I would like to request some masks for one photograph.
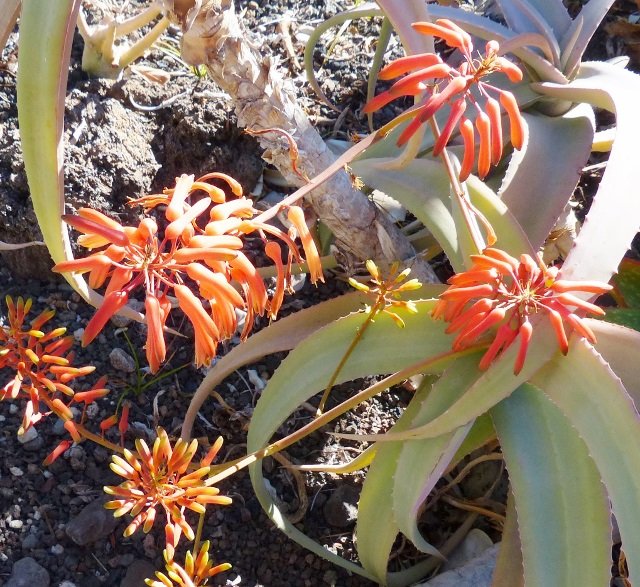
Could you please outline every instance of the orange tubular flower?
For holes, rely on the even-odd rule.
[[[14,375],[0,390],[0,400],[26,400],[24,414],[18,433],[22,434],[49,414],[54,414],[65,422],[65,428],[76,442],[81,439],[70,406],[75,402],[83,401],[87,405],[109,392],[103,387],[107,379],[101,379],[93,389],[79,393],[80,399],[75,398],[75,392],[68,384],[73,381],[91,373],[96,369],[92,366],[76,367],[72,365],[73,355],[70,351],[74,337],[64,336],[66,328],[58,328],[44,333],[43,328],[54,317],[54,310],[46,310],[30,321],[29,327],[24,324],[33,302],[22,298],[15,300],[7,296],[7,325],[0,324],[0,369],[8,368]],[[53,462],[65,449],[66,441],[47,458],[47,463]],[[44,406],[49,410],[43,413],[39,410]]]
[[[468,101],[476,108],[476,126],[478,131],[480,152],[478,166],[478,174],[482,179],[487,175],[492,165],[496,165],[502,156],[503,144],[500,105],[509,117],[511,143],[515,149],[522,149],[525,133],[524,122],[513,94],[480,80],[496,71],[506,75],[510,81],[516,83],[522,80],[523,74],[515,64],[498,55],[500,48],[497,41],[489,41],[486,45],[485,56],[478,58],[473,58],[473,44],[468,33],[448,19],[438,19],[435,23],[419,22],[412,25],[417,32],[441,38],[448,46],[460,50],[465,60],[457,69],[444,63],[440,57],[434,54],[413,55],[401,58],[384,67],[379,74],[379,79],[388,80],[407,73],[389,89],[372,99],[364,108],[365,113],[372,113],[400,96],[416,96],[426,91],[426,96],[412,112],[412,120],[399,137],[397,144],[402,146],[439,110],[447,103],[451,105],[449,117],[434,145],[433,155],[437,156],[448,143],[458,123],[464,140],[465,153],[459,180],[464,181],[470,174],[474,157],[473,127],[463,117]],[[474,86],[486,105],[482,107],[472,90]],[[499,102],[493,97],[491,93],[499,97]]]
[[[209,541],[205,541],[201,546],[195,559],[191,551],[187,551],[183,567],[173,560],[169,553],[165,550],[164,555],[168,576],[161,572],[156,571],[156,579],[149,578],[144,581],[150,587],[203,587],[208,584],[208,579],[231,568],[230,563],[224,563],[214,566],[209,557],[209,549],[210,545]]]
[[[214,443],[209,452],[200,462],[198,468],[188,472],[198,447],[197,439],[190,442],[179,439],[172,448],[167,434],[162,428],[158,428],[157,437],[151,450],[141,438],[135,441],[137,455],[125,448],[124,458],[113,454],[111,466],[113,472],[125,479],[119,486],[104,486],[104,492],[117,498],[105,504],[106,509],[115,509],[114,516],[119,517],[128,513],[134,518],[124,531],[124,536],[129,537],[142,526],[143,532],[148,533],[154,524],[158,506],[164,510],[166,518],[166,534],[171,538],[171,557],[181,531],[190,540],[194,539],[194,531],[185,518],[185,508],[200,514],[204,513],[207,504],[227,505],[231,503],[231,498],[219,495],[219,489],[206,485],[206,477],[210,469],[210,464],[222,445],[221,439]]]
[[[519,261],[500,249],[486,248],[482,255],[472,255],[473,266],[470,270],[453,276],[448,282],[451,286],[441,296],[433,311],[433,316],[451,322],[446,332],[458,334],[453,343],[453,350],[460,350],[473,344],[483,335],[495,327],[497,331],[479,366],[484,370],[520,336],[520,344],[514,367],[514,374],[518,374],[522,369],[533,330],[530,317],[537,314],[546,314],[553,327],[562,354],[568,353],[568,341],[565,329],[565,322],[578,335],[592,343],[596,342],[594,334],[578,314],[587,312],[598,315],[605,315],[603,309],[572,294],[576,292],[598,295],[611,290],[611,286],[597,282],[575,282],[558,279],[558,267],[547,268],[540,259],[536,260],[526,254],[522,254]]]
[[[82,345],[87,345],[98,335],[110,318],[124,306],[135,291],[143,289],[148,330],[145,348],[151,373],[156,373],[167,356],[164,329],[171,307],[170,296],[175,296],[181,308],[193,324],[196,335],[196,362],[198,366],[207,365],[215,355],[219,340],[230,338],[238,329],[236,309],[247,309],[243,338],[250,333],[256,315],[261,316],[268,312],[273,319],[282,302],[281,291],[288,288],[290,277],[289,267],[276,262],[277,276],[276,300],[270,301],[263,281],[252,262],[242,252],[244,236],[257,232],[266,244],[268,235],[283,241],[290,250],[290,257],[301,261],[294,237],[253,217],[257,214],[250,199],[242,197],[242,188],[238,182],[225,174],[212,173],[195,180],[193,176],[184,175],[177,179],[175,188],[166,190],[164,194],[145,196],[131,202],[141,204],[147,212],[164,205],[165,220],[163,232],[154,218],[144,217],[136,227],[123,226],[98,211],[82,207],[77,214],[62,217],[68,224],[83,233],[77,241],[84,247],[98,250],[87,257],[58,263],[54,271],[88,273],[89,286],[96,288],[106,284],[105,300],[85,329]],[[302,242],[313,282],[323,279],[317,251],[304,221],[302,211],[292,206],[293,222]],[[206,182],[210,178],[224,181],[236,198],[228,201],[223,190]],[[200,299],[188,289],[194,282],[199,286]],[[244,296],[231,284],[235,280]],[[203,197],[191,199],[197,193]]]

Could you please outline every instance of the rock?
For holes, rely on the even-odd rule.
[[[462,567],[448,571],[439,575],[427,582],[416,585],[415,587],[490,587],[492,583],[492,578],[500,545],[499,542],[483,552],[483,554],[475,558]]]
[[[17,437],[18,441],[23,445],[31,441],[32,441],[38,437],[38,433],[37,429],[33,426],[29,427],[23,434],[18,434]]]
[[[120,584],[120,587],[145,587],[145,579],[150,578],[155,576],[155,567],[147,561],[142,559],[138,559],[133,561],[129,566],[125,575]]]
[[[75,517],[70,520],[66,526],[66,534],[77,544],[83,546],[97,541],[104,538],[114,531],[117,525],[117,519],[113,517],[113,512],[104,509],[105,498],[100,497],[88,505]]]
[[[12,569],[12,573],[5,587],[48,587],[50,583],[49,573],[31,557],[25,557],[15,562]]]
[[[486,550],[491,547],[493,543],[488,535],[478,528],[473,528],[464,539],[452,553],[442,567],[441,572],[443,573],[463,566],[468,562],[479,556]]]
[[[111,364],[114,369],[127,373],[131,373],[135,372],[136,368],[135,362],[133,358],[121,348],[115,346],[109,354],[109,359]]]
[[[37,535],[32,533],[28,533],[22,541],[21,545],[23,551],[35,549],[39,543],[39,539]]]
[[[338,487],[328,499],[323,508],[323,513],[326,521],[332,526],[343,528],[355,523],[357,517],[357,505],[359,497],[359,490],[351,485],[343,484]]]

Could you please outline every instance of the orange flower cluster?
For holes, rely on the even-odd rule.
[[[287,213],[292,226],[288,234],[253,217],[257,214],[250,200],[242,196],[242,187],[232,178],[222,173],[211,173],[196,180],[191,176],[183,175],[177,179],[175,188],[165,190],[164,194],[145,196],[132,202],[142,204],[147,211],[163,205],[167,224],[162,230],[154,218],[145,215],[137,227],[124,226],[94,209],[83,208],[75,215],[63,216],[66,222],[82,233],[77,242],[85,248],[98,250],[87,257],[58,263],[54,271],[88,273],[89,286],[98,288],[106,284],[105,300],[85,329],[83,345],[95,338],[110,318],[127,303],[132,293],[139,288],[144,290],[147,327],[146,353],[151,372],[155,373],[167,356],[163,330],[172,306],[171,294],[193,325],[195,333],[195,361],[198,366],[207,365],[215,355],[219,341],[231,337],[237,330],[236,308],[247,312],[242,338],[249,334],[256,315],[276,316],[289,283],[292,261],[301,259],[294,241],[300,237],[313,282],[323,279],[318,253],[300,208],[291,205]],[[265,253],[277,267],[277,284],[275,294],[269,299],[265,285],[256,268],[243,252],[243,236],[258,231],[265,243]],[[236,198],[227,201],[223,190],[207,182],[210,178],[225,181]],[[288,260],[283,263],[281,247],[277,239],[288,248]],[[231,283],[238,284],[241,294]],[[202,300],[209,302],[206,310]],[[192,292],[197,289],[201,297]]]
[[[427,96],[411,112],[412,120],[397,140],[398,147],[405,144],[414,134],[446,104],[450,104],[450,114],[434,146],[433,155],[437,157],[448,143],[457,126],[464,142],[464,157],[461,165],[460,180],[464,181],[471,172],[475,158],[476,130],[479,138],[479,147],[477,167],[478,174],[482,179],[487,175],[492,165],[496,165],[502,157],[503,143],[501,107],[505,110],[509,118],[511,143],[515,149],[521,149],[524,139],[524,124],[514,94],[480,80],[495,72],[502,72],[513,82],[522,81],[522,71],[512,62],[499,55],[500,47],[498,41],[488,41],[484,57],[474,58],[472,40],[468,33],[448,19],[439,19],[435,23],[419,22],[412,25],[419,33],[441,37],[448,46],[459,50],[464,58],[463,63],[456,68],[444,63],[438,55],[429,53],[408,56],[395,60],[380,71],[379,78],[386,81],[407,73],[389,89],[372,99],[364,108],[365,113],[374,112],[400,96],[417,96],[427,91]],[[475,125],[464,115],[469,101],[475,108]],[[474,93],[474,88],[484,101],[482,106]]]
[[[136,454],[124,448],[124,458],[113,454],[110,469],[125,480],[121,485],[104,487],[105,492],[118,498],[105,504],[105,508],[117,510],[113,513],[117,518],[128,513],[134,518],[124,531],[124,536],[129,537],[142,526],[143,532],[148,533],[155,522],[158,506],[164,510],[166,517],[165,533],[167,551],[171,560],[180,537],[183,532],[188,540],[194,540],[194,531],[185,518],[185,508],[200,514],[204,513],[207,504],[227,505],[231,503],[231,498],[219,495],[219,489],[207,485],[205,478],[210,470],[210,465],[222,446],[222,438],[218,438],[196,469],[189,473],[189,468],[198,448],[198,440],[189,442],[179,439],[172,448],[167,432],[159,428],[151,451],[143,439],[135,439]]]
[[[588,312],[598,315],[604,315],[603,309],[572,294],[578,292],[598,295],[611,290],[611,286],[603,283],[557,279],[558,267],[547,268],[539,258],[536,262],[529,254],[522,254],[519,261],[500,249],[488,248],[480,255],[471,255],[473,264],[470,270],[458,274],[447,280],[451,286],[441,296],[433,311],[433,316],[451,322],[446,333],[458,333],[453,345],[453,350],[460,350],[471,345],[493,327],[497,327],[497,331],[479,366],[483,370],[488,368],[492,361],[509,347],[519,335],[520,345],[513,371],[518,374],[523,367],[533,329],[529,317],[536,314],[546,314],[554,330],[562,354],[568,353],[568,341],[564,323],[580,336],[592,343],[596,342],[594,333],[579,316],[578,312]]]
[[[53,413],[63,420],[65,428],[75,442],[82,440],[70,407],[75,403],[88,405],[109,392],[104,386],[107,378],[101,378],[93,388],[87,391],[76,392],[68,385],[74,380],[89,374],[96,369],[92,366],[76,367],[72,366],[73,354],[70,350],[73,344],[73,337],[64,335],[67,329],[59,328],[44,332],[42,327],[54,317],[55,310],[45,310],[25,325],[25,321],[32,305],[32,300],[19,297],[16,301],[7,295],[6,300],[8,312],[6,325],[0,327],[0,368],[10,368],[15,375],[0,389],[0,401],[10,399],[27,399],[21,426],[18,433],[22,434],[46,416]],[[50,463],[72,444],[66,439],[49,456],[45,462]],[[50,410],[44,413],[39,410],[43,404]]]
[[[165,558],[166,568],[168,576],[161,572],[156,571],[156,579],[146,579],[145,582],[149,587],[203,587],[208,584],[208,579],[231,568],[230,563],[224,563],[214,566],[209,557],[209,549],[210,545],[209,541],[205,541],[201,546],[196,557],[188,550],[186,554],[184,566],[179,565],[176,561],[169,558],[167,551],[164,552]]]

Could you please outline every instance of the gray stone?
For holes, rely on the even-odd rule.
[[[428,582],[415,585],[415,587],[491,587],[493,574],[500,545],[499,542],[486,550],[478,557],[470,561],[465,565],[457,569],[451,570],[436,576]]]
[[[48,587],[50,583],[49,573],[31,557],[25,557],[15,562],[12,569],[12,574],[5,586],[6,587]]]
[[[443,565],[441,571],[443,573],[463,566],[468,562],[476,558],[493,545],[493,542],[487,534],[478,528],[472,528],[464,539],[450,555],[447,560]]]
[[[104,538],[114,531],[117,525],[117,520],[113,515],[114,512],[104,509],[105,498],[100,497],[88,505],[75,517],[70,520],[66,526],[66,533],[77,545],[85,545],[90,544]]]
[[[132,562],[128,568],[126,573],[120,584],[120,587],[145,587],[145,579],[155,577],[155,567],[147,561],[142,559],[139,559]]]
[[[121,371],[125,373],[133,373],[136,369],[135,361],[129,354],[119,347],[114,347],[108,356],[112,367],[118,371]]]
[[[357,516],[357,505],[360,491],[357,488],[347,484],[342,484],[334,491],[325,504],[323,508],[323,512],[325,519],[331,526],[338,527],[346,527],[355,523]]]
[[[36,548],[39,543],[39,539],[37,535],[32,533],[28,533],[22,541],[21,545],[23,550],[31,550]]]

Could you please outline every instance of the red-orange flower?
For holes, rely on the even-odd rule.
[[[451,286],[441,296],[433,311],[433,316],[451,322],[446,332],[458,334],[453,344],[453,350],[460,350],[471,345],[490,329],[497,329],[492,342],[479,365],[481,369],[485,369],[520,336],[520,345],[513,371],[516,375],[522,370],[532,333],[531,316],[545,313],[552,325],[562,354],[568,353],[568,341],[565,329],[565,323],[575,332],[592,343],[596,342],[595,335],[578,314],[586,312],[598,315],[604,315],[603,309],[570,293],[577,292],[598,295],[610,290],[611,286],[597,282],[577,282],[558,279],[558,267],[547,268],[539,258],[536,262],[529,254],[522,254],[519,261],[500,249],[488,248],[480,255],[471,255],[473,264],[470,270],[458,274],[447,280]]]
[[[74,422],[74,415],[69,406],[76,403],[88,404],[109,392],[104,388],[106,378],[99,380],[93,389],[76,394],[69,384],[76,379],[92,373],[96,368],[92,366],[76,367],[72,366],[73,354],[70,350],[73,344],[73,336],[64,336],[66,328],[57,328],[46,332],[42,329],[54,316],[55,310],[45,310],[25,325],[25,321],[32,305],[32,300],[19,298],[15,301],[8,295],[6,301],[8,312],[6,325],[0,325],[0,369],[7,368],[13,372],[13,376],[0,390],[0,401],[22,399],[26,400],[22,423],[18,432],[22,434],[46,416],[53,413],[65,422],[65,427],[75,442],[80,440],[80,435]],[[52,462],[58,454],[54,452],[50,457]],[[49,410],[40,412],[44,405]]]
[[[210,545],[209,541],[205,541],[201,546],[195,559],[191,551],[187,551],[185,558],[185,562],[183,566],[179,565],[166,551],[164,552],[167,574],[157,571],[155,579],[149,578],[144,580],[149,587],[203,587],[208,584],[208,579],[231,568],[230,563],[224,563],[214,566],[212,561],[209,557],[209,549]]]
[[[489,41],[486,45],[485,55],[474,59],[472,39],[468,33],[448,19],[439,19],[434,23],[422,22],[414,23],[413,28],[418,32],[442,38],[448,46],[459,50],[465,59],[456,69],[445,63],[435,54],[412,55],[398,59],[382,69],[379,75],[380,79],[387,80],[406,74],[389,89],[372,99],[364,108],[364,112],[373,112],[400,96],[416,96],[426,91],[426,96],[411,112],[411,121],[396,142],[400,146],[404,144],[439,110],[446,104],[450,104],[450,114],[434,146],[433,155],[437,157],[448,143],[455,129],[458,125],[464,142],[465,153],[461,167],[460,180],[464,181],[471,172],[474,160],[475,140],[474,124],[464,115],[469,101],[476,109],[475,124],[479,140],[478,174],[482,179],[487,175],[492,165],[496,165],[501,158],[503,149],[501,106],[506,112],[510,122],[510,139],[515,149],[521,149],[524,139],[524,122],[513,94],[481,80],[494,72],[502,72],[513,82],[521,81],[523,76],[517,65],[499,55],[500,48],[498,41]],[[474,87],[484,103],[483,107],[474,93]]]
[[[89,285],[94,288],[106,285],[105,300],[85,329],[83,345],[90,343],[114,314],[124,306],[136,290],[144,289],[145,309],[148,327],[146,353],[151,372],[156,372],[167,356],[163,332],[171,307],[170,296],[175,296],[181,308],[193,324],[196,335],[196,364],[207,365],[215,355],[218,343],[232,336],[237,330],[237,308],[247,312],[242,338],[248,336],[256,316],[267,312],[274,318],[290,281],[291,258],[301,259],[294,241],[299,234],[314,283],[323,277],[315,245],[304,225],[302,211],[296,207],[290,208],[298,234],[290,235],[277,228],[253,219],[257,212],[249,199],[242,197],[242,187],[232,178],[220,173],[211,173],[196,180],[191,176],[184,175],[177,179],[175,188],[166,190],[164,194],[145,196],[131,202],[141,204],[149,211],[165,205],[166,226],[162,229],[153,217],[144,217],[137,227],[124,226],[95,210],[83,208],[75,215],[63,216],[66,222],[81,232],[78,243],[89,249],[100,249],[87,257],[58,263],[53,270],[87,273]],[[271,301],[264,283],[253,264],[242,251],[244,235],[257,232],[267,244],[270,236],[286,243],[290,252],[289,263],[276,263],[278,275],[276,291]],[[224,180],[237,198],[227,201],[223,190],[206,182],[211,179]],[[234,288],[235,281],[242,294]]]
[[[124,537],[131,536],[141,525],[145,533],[150,531],[155,521],[158,507],[163,508],[166,518],[165,530],[167,538],[167,546],[172,556],[181,532],[191,541],[194,537],[194,531],[185,518],[185,508],[203,514],[207,504],[227,505],[231,503],[231,498],[219,495],[219,489],[207,485],[206,478],[210,470],[210,465],[222,446],[222,437],[217,440],[195,470],[188,471],[198,448],[198,440],[186,441],[179,438],[172,448],[167,433],[158,427],[157,436],[151,451],[142,439],[135,440],[136,454],[124,448],[124,458],[113,454],[111,466],[113,472],[125,479],[120,485],[103,487],[105,492],[117,498],[104,506],[109,509],[114,509],[116,518],[128,513],[134,518],[124,531]]]

